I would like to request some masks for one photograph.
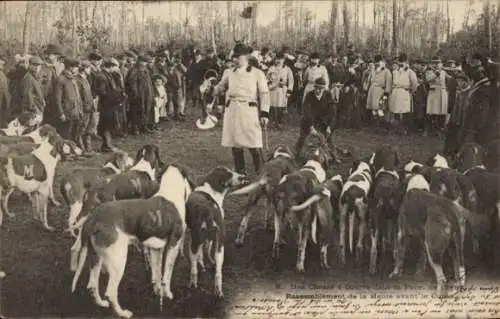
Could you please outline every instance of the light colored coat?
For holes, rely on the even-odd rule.
[[[367,101],[366,108],[372,110],[377,110],[381,108],[379,103],[384,93],[390,94],[392,87],[392,76],[391,72],[386,67],[385,67],[374,70],[369,76],[369,80],[370,85],[367,96]]]
[[[412,111],[412,95],[416,90],[418,86],[418,82],[417,77],[414,71],[409,68],[405,69],[407,70],[401,69],[393,71],[392,76],[393,82],[392,86],[392,90],[389,101],[389,108],[390,112],[397,114],[403,114],[408,113]]]
[[[293,91],[294,81],[293,74],[291,70],[288,66],[271,66],[268,71],[267,76],[268,80],[271,82],[269,86],[270,96],[270,105],[273,107],[287,107],[287,91]]]
[[[324,65],[320,65],[318,66],[311,66],[307,67],[304,73],[303,79],[305,87],[304,86],[303,103],[305,99],[305,98],[310,91],[314,90],[314,84],[317,78],[323,78],[325,82],[325,87],[328,88],[329,86],[329,78],[327,70],[325,66]]]
[[[446,87],[446,79],[447,75],[445,71],[440,70],[440,76],[438,77],[433,70],[428,70],[425,74],[426,81],[430,82],[429,83],[430,87],[427,98],[427,114],[436,115],[446,115],[448,112],[448,93]]]
[[[265,74],[261,70],[254,68],[241,67],[225,72],[221,80],[214,88],[216,95],[221,94],[225,91],[228,99],[227,107],[224,113],[222,137],[221,145],[224,147],[249,148],[263,148],[262,134],[259,111],[264,112],[269,112],[270,105],[269,96],[269,90]],[[257,103],[261,107],[249,106],[250,102]]]

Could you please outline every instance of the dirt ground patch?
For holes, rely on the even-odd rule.
[[[254,290],[265,282],[275,284],[285,279],[320,281],[324,285],[341,279],[356,282],[361,281],[368,284],[379,282],[383,278],[370,278],[366,273],[365,268],[347,271],[339,269],[335,252],[330,252],[330,262],[332,269],[327,272],[320,272],[314,247],[308,257],[305,275],[297,275],[294,271],[296,251],[292,245],[287,249],[279,272],[271,264],[272,232],[265,231],[261,214],[255,213],[251,221],[245,246],[237,249],[233,243],[240,220],[245,198],[228,198],[225,203],[227,232],[223,284],[226,300],[218,301],[213,298],[213,272],[200,273],[199,290],[188,289],[189,269],[187,256],[177,260],[172,283],[174,300],[165,302],[163,314],[159,310],[159,300],[153,296],[140,253],[131,247],[125,274],[120,287],[121,305],[134,312],[135,316],[190,317],[204,316],[221,317],[226,315],[226,308],[232,297]],[[58,229],[52,233],[43,230],[32,218],[30,205],[24,196],[17,193],[11,197],[10,210],[17,214],[13,219],[6,218],[0,232],[0,269],[6,272],[7,276],[1,283],[1,313],[8,317],[54,316],[61,317],[108,317],[112,315],[109,309],[101,309],[93,304],[85,288],[88,278],[88,271],[83,272],[76,292],[71,295],[70,288],[73,275],[69,269],[69,251],[72,244],[71,238],[62,232],[66,225],[68,207],[64,205],[60,208],[49,206],[49,222]],[[117,140],[116,145],[132,154],[143,144],[154,142],[160,146],[162,159],[165,163],[178,162],[187,167],[196,181],[217,165],[233,166],[230,151],[220,147],[221,128],[206,132],[195,130],[192,121],[185,124],[169,125],[166,130],[158,134]],[[359,156],[369,155],[381,143],[390,143],[399,146],[404,161],[410,158],[421,161],[442,148],[442,142],[433,137],[386,135],[376,134],[369,130],[339,130],[335,142]],[[298,133],[297,127],[281,132],[270,130],[269,143],[271,147],[279,143],[293,146]],[[100,155],[88,160],[61,163],[57,171],[58,177],[76,166],[100,166],[106,156]],[[333,169],[345,177],[350,160],[343,164]],[[56,178],[56,197],[62,201],[58,185],[60,178]],[[101,295],[107,279],[105,274],[101,280]],[[247,164],[252,164],[248,153]],[[433,280],[429,273],[428,280]]]

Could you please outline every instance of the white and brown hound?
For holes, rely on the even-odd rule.
[[[319,201],[313,204],[304,208],[303,210],[291,211],[290,208],[303,203],[306,199],[312,195],[318,185],[326,181],[326,171],[330,157],[327,150],[321,147],[310,155],[304,166],[299,170],[283,176],[275,191],[275,204],[276,208],[275,219],[275,235],[273,245],[273,258],[278,259],[280,256],[280,244],[283,230],[287,220],[290,218],[293,225],[297,225],[298,235],[298,248],[296,268],[298,272],[304,272],[305,253],[307,247],[307,243],[310,237],[316,242],[316,229],[312,229],[313,221],[316,226],[319,221],[321,231],[320,238],[320,256],[321,266],[325,268],[329,267],[327,255],[327,250],[333,234],[333,220],[324,215],[328,214],[327,207],[324,209],[318,209]]]
[[[341,264],[345,266],[346,258],[345,239],[347,224],[347,218],[349,215],[349,249],[352,254],[354,250],[353,244],[354,242],[354,223],[357,216],[359,219],[359,228],[356,255],[356,260],[359,261],[363,251],[363,241],[367,231],[368,213],[368,200],[373,181],[372,170],[368,160],[355,161],[349,172],[350,174],[346,182],[343,187],[339,202],[340,220],[339,224],[340,238],[339,237],[340,260]]]
[[[97,260],[92,263],[87,289],[89,289],[96,304],[102,307],[112,307],[115,314],[121,317],[129,318],[134,314],[130,311],[122,308],[118,299],[118,287],[123,276],[127,260],[128,246],[134,241],[139,241],[145,249],[149,250],[152,281],[154,292],[162,298],[174,299],[171,289],[171,280],[174,266],[183,239],[186,226],[186,202],[192,190],[192,185],[182,169],[170,164],[162,174],[158,191],[150,199],[133,199],[108,202],[97,206],[85,221],[76,241],[82,244],[72,248],[72,260],[78,260],[77,266],[72,264],[72,269],[75,273],[72,284],[72,291],[75,291],[77,282],[85,263],[88,252],[97,256]],[[99,293],[99,278],[103,264],[109,275],[108,285],[105,294],[107,300],[103,300]],[[163,259],[164,251],[166,258],[163,266]]]
[[[269,210],[273,202],[273,196],[274,190],[283,176],[290,173],[296,169],[296,165],[291,152],[286,146],[279,145],[275,148],[267,162],[262,167],[260,175],[257,180],[249,185],[231,193],[231,195],[242,195],[249,194],[249,196],[245,209],[244,215],[241,221],[235,243],[237,247],[241,247],[244,242],[245,235],[248,225],[249,220],[252,214],[252,210],[257,204],[262,195],[266,197],[264,214],[266,230],[268,228]]]
[[[0,195],[2,202],[0,211],[5,210],[9,215],[7,207],[8,199],[11,193],[16,189],[26,194],[32,199],[34,208],[33,215],[35,219],[39,219],[47,230],[54,230],[48,225],[47,216],[47,207],[49,198],[54,195],[52,191],[56,167],[61,157],[61,153],[70,153],[69,146],[65,144],[63,140],[54,135],[49,138],[45,137],[40,144],[35,150],[28,154],[17,156],[9,156],[0,158]],[[35,195],[32,198],[31,194]]]
[[[226,195],[231,188],[241,186],[249,182],[248,178],[224,167],[217,167],[206,176],[200,186],[196,188],[190,195],[186,204],[186,220],[187,226],[190,231],[190,236],[191,240],[190,244],[189,257],[191,266],[190,277],[190,286],[196,288],[198,284],[198,264],[204,269],[203,248],[204,243],[208,248],[207,251],[209,260],[212,260],[211,249],[213,246],[215,269],[215,280],[214,289],[216,297],[223,297],[222,280],[222,270],[224,258],[224,249],[225,231],[223,202]]]
[[[133,165],[134,161],[126,152],[115,152],[104,164],[101,168],[77,168],[72,170],[62,177],[60,184],[60,191],[66,203],[69,207],[68,224],[69,230],[73,235],[73,226],[81,212],[83,205],[84,198],[88,190],[95,187],[105,179],[122,172]]]
[[[454,262],[455,277],[462,288],[465,284],[466,276],[463,248],[460,232],[460,216],[465,216],[468,220],[471,216],[470,211],[444,197],[431,193],[429,184],[421,174],[413,174],[404,184],[404,198],[399,212],[397,237],[394,252],[395,266],[389,277],[401,276],[407,244],[409,237],[415,237],[423,243],[419,263],[425,260],[426,253],[429,263],[433,269],[436,277],[438,294],[445,294],[446,279],[442,268],[444,252],[452,245],[451,251]]]

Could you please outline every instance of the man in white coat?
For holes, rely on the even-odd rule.
[[[418,84],[417,76],[413,70],[409,68],[408,61],[406,54],[402,53],[399,57],[397,62],[398,64],[398,68],[392,72],[392,89],[389,102],[390,119],[392,123],[397,122],[398,129],[402,129],[401,124],[408,126],[410,123],[407,115],[412,112],[412,96],[416,91]],[[405,128],[404,132],[407,132]]]
[[[236,67],[229,71],[225,72],[220,82],[215,86],[213,94],[215,96],[222,94],[226,91],[226,109],[224,113],[222,137],[221,145],[232,149],[235,170],[241,174],[245,173],[244,148],[248,148],[251,154],[253,160],[255,171],[259,173],[263,160],[263,154],[262,150],[263,144],[262,128],[267,126],[269,119],[269,110],[270,106],[269,91],[265,74],[259,69],[249,65],[249,48],[240,43],[233,48],[233,57],[236,63]]]
[[[287,109],[287,103],[288,99],[293,92],[294,82],[293,74],[290,68],[284,64],[285,62],[285,56],[282,52],[278,52],[276,55],[275,65],[270,67],[267,74],[270,95],[271,115],[272,113],[271,120],[275,122],[278,129],[283,129],[283,119]]]

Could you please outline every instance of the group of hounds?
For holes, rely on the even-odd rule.
[[[265,198],[264,220],[267,229],[270,209],[274,212],[274,236],[272,255],[275,260],[279,260],[285,231],[290,228],[297,237],[297,272],[304,272],[307,243],[319,244],[321,268],[329,268],[328,251],[334,242],[338,243],[339,264],[345,265],[347,254],[357,263],[363,259],[365,247],[369,247],[369,273],[377,274],[382,252],[393,251],[394,267],[389,277],[401,276],[409,239],[414,238],[420,242],[417,272],[423,273],[428,262],[436,277],[438,295],[444,295],[448,289],[443,267],[445,253],[452,257],[455,282],[462,288],[466,279],[464,246],[469,240],[477,253],[490,239],[488,227],[500,219],[499,171],[486,162],[487,151],[475,143],[464,144],[454,160],[436,154],[425,165],[412,161],[400,164],[398,150],[390,145],[382,145],[367,158],[354,160],[346,178],[332,172],[330,151],[324,137],[317,132],[308,136],[311,142],[299,162],[285,145],[273,148],[255,181],[222,165],[214,168],[196,185],[180,165],[162,163],[158,146],[151,144],[143,145],[132,159],[126,152],[114,152],[101,168],[74,168],[65,174],[60,181],[60,191],[69,208],[68,231],[76,238],[71,250],[72,292],[76,289],[79,277],[86,264],[90,269],[87,288],[98,306],[112,308],[117,316],[129,318],[134,313],[122,308],[118,300],[118,289],[127,262],[128,246],[134,245],[142,250],[155,295],[172,300],[171,279],[177,255],[183,253],[185,235],[189,234],[190,287],[198,286],[198,270],[205,270],[205,259],[214,265],[214,292],[217,297],[223,297],[222,272],[224,257],[225,230],[223,202],[226,196],[248,196],[235,243],[239,248],[243,245],[250,217],[260,198]],[[0,223],[2,214],[12,216],[7,207],[9,197],[15,189],[28,195],[33,204],[33,217],[42,222],[46,229],[53,230],[47,220],[48,201],[60,205],[54,198],[53,189],[56,166],[61,159],[81,155],[82,151],[74,144],[61,138],[50,125],[39,125],[31,130],[25,119],[14,119],[0,134]],[[99,292],[99,279],[103,265],[109,277],[104,299]]]

